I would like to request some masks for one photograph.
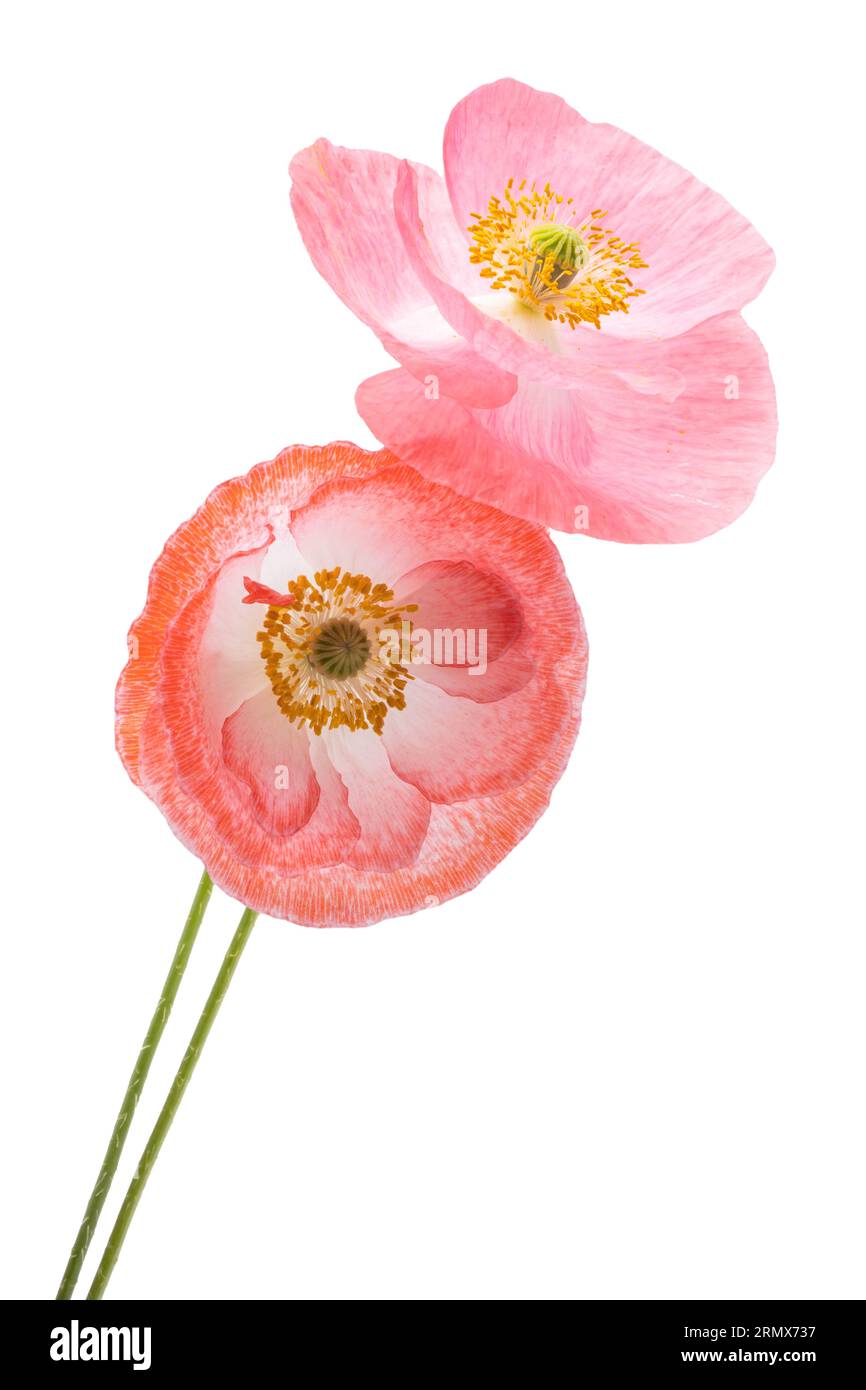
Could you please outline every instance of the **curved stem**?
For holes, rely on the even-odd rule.
[[[57,1301],[71,1298],[116,1169],[136,1107],[154,1055],[166,1024],[212,891],[212,882],[206,870],[202,876],[179,941],[157,1005],[140,1050],[95,1184],[88,1203],[56,1296]]]
[[[145,1147],[124,1199],[87,1297],[88,1301],[101,1299],[118,1257],[142,1192],[196,1065],[199,1056],[232,978],[237,964],[258,914],[247,908],[241,918],[164,1104]]]

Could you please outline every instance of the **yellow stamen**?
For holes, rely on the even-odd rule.
[[[404,638],[408,614],[417,608],[412,604],[394,606],[394,592],[384,583],[373,584],[368,576],[343,572],[339,566],[315,573],[313,583],[303,574],[286,585],[294,601],[291,607],[269,606],[258,639],[268,678],[279,706],[289,720],[320,735],[324,729],[348,728],[352,730],[371,728],[380,735],[389,709],[405,709],[405,685],[413,677],[393,655],[404,643],[386,640],[389,635]]]
[[[634,285],[627,271],[647,268],[636,242],[627,242],[601,225],[607,211],[594,209],[580,222],[572,209],[573,199],[555,193],[550,186],[526,188],[526,179],[514,190],[514,179],[510,179],[502,197],[490,197],[486,217],[472,212],[470,259],[493,289],[509,291],[534,308],[541,310],[547,319],[575,327],[586,322],[600,329],[602,316],[615,312],[628,312],[630,301],[646,292]]]

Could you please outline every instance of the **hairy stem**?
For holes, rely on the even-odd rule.
[[[202,876],[179,941],[157,1005],[140,1050],[99,1172],[74,1243],[56,1297],[57,1301],[71,1299],[85,1258],[118,1164],[132,1119],[156,1050],[170,1013],[194,943],[212,892],[212,882],[206,870]]]
[[[258,914],[247,908],[241,918],[164,1104],[145,1147],[126,1194],[97,1271],[87,1296],[88,1300],[99,1300],[103,1294],[120,1252],[130,1224],[146,1183],[197,1063],[200,1054],[233,976],[237,964]]]

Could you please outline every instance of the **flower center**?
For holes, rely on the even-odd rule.
[[[525,179],[515,191],[511,178],[502,197],[490,197],[486,216],[472,213],[470,260],[494,290],[507,290],[551,320],[574,327],[586,322],[600,329],[602,315],[629,311],[629,301],[646,292],[634,284],[627,271],[647,268],[636,242],[627,243],[601,224],[607,212],[597,208],[580,221],[571,208],[573,200],[555,193],[548,183],[539,191],[534,184],[527,191]]]
[[[370,641],[366,632],[354,619],[338,618],[325,623],[319,630],[309,648],[309,662],[318,671],[337,680],[342,680],[358,674],[365,667],[371,652]]]
[[[252,584],[262,596],[253,600],[269,603],[261,631],[257,635],[268,678],[280,708],[291,722],[309,726],[317,736],[326,728],[373,729],[380,735],[388,710],[405,708],[404,688],[412,676],[395,657],[402,645],[387,639],[396,632],[401,635],[415,604],[394,605],[394,592],[384,583],[373,584],[369,577],[342,571],[339,566],[315,573],[313,583],[304,574],[289,582],[285,596]]]
[[[573,282],[579,270],[585,266],[589,259],[589,250],[582,237],[573,227],[554,222],[534,228],[529,234],[529,244],[536,253],[531,272],[534,290],[540,301],[548,292],[563,291]]]

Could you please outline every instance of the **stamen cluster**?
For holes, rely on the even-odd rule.
[[[302,574],[287,585],[291,606],[269,605],[258,639],[268,678],[281,710],[290,721],[319,735],[326,728],[372,729],[380,735],[389,709],[405,708],[405,686],[412,677],[405,666],[392,658],[397,644],[382,639],[395,630],[400,633],[415,604],[394,605],[394,593],[385,583],[373,583],[368,576],[346,572],[337,567],[316,572],[313,582]]]
[[[502,197],[492,196],[485,216],[472,212],[470,259],[494,290],[507,290],[532,307],[541,310],[547,319],[575,328],[583,322],[600,329],[602,316],[615,312],[629,312],[629,301],[645,293],[629,276],[628,271],[648,268],[635,241],[628,243],[601,224],[608,212],[598,207],[579,223],[572,207],[574,200],[555,193],[547,182],[542,189],[509,180]]]

